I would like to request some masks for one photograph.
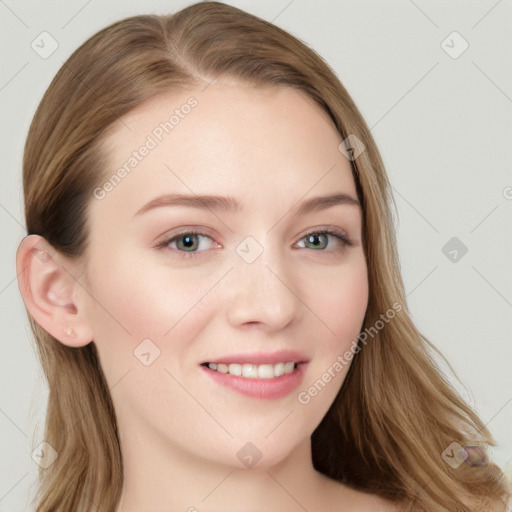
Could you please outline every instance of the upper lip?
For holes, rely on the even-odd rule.
[[[258,365],[265,364],[276,364],[282,362],[307,363],[309,360],[306,356],[297,351],[287,350],[280,350],[282,351],[271,352],[256,352],[240,354],[232,354],[207,360],[202,363],[213,363],[217,364],[222,363],[228,364],[235,363],[246,364],[250,363]]]

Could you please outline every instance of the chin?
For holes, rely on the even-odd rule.
[[[285,428],[280,434],[271,439],[274,434],[270,434],[269,439],[265,439],[263,435],[252,441],[248,441],[240,444],[240,448],[236,450],[235,459],[235,464],[238,469],[250,469],[267,470],[277,467],[292,457],[305,449],[310,450],[310,441],[309,437],[301,442],[299,439],[294,443],[290,437],[282,434],[287,432]]]

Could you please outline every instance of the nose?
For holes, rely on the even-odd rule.
[[[286,261],[283,252],[264,247],[263,252],[255,261],[249,263],[235,254],[235,263],[230,282],[230,297],[227,308],[227,319],[234,328],[250,324],[259,326],[269,331],[276,331],[284,328],[293,322],[299,322],[303,315],[303,304],[300,299],[300,295],[293,269]]]

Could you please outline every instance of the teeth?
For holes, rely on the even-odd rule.
[[[242,375],[243,377],[256,378],[258,377],[258,369],[257,365],[249,364],[243,364],[242,367]]]
[[[275,374],[274,373],[274,369],[273,365],[269,364],[259,365],[257,372],[258,372],[258,376],[260,379],[263,378],[274,378]]]
[[[264,364],[260,365],[252,364],[242,364],[232,363],[228,365],[221,363],[208,363],[208,367],[213,370],[223,373],[228,373],[235,376],[242,376],[248,378],[270,379],[291,373],[295,370],[295,362],[281,362],[276,364]]]
[[[217,367],[217,371],[223,373],[228,373],[228,366],[225,364],[218,364]]]
[[[231,375],[241,376],[242,374],[242,366],[239,364],[237,364],[231,363],[228,368]]]
[[[276,377],[280,376],[284,374],[284,363],[278,363],[274,365],[274,374]]]
[[[291,373],[294,369],[295,364],[292,362],[288,362],[284,364],[284,373]]]

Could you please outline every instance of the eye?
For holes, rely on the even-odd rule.
[[[199,253],[210,248],[209,245],[215,244],[214,247],[221,247],[213,239],[204,232],[194,231],[183,231],[173,236],[165,239],[156,246],[159,249],[169,248],[182,253],[184,257],[193,257]],[[200,243],[205,239],[210,240],[211,243],[206,242]]]
[[[157,244],[155,248],[162,249],[170,249],[178,252],[182,256],[186,258],[199,256],[203,252],[208,249],[222,247],[218,243],[213,240],[206,232],[190,230],[184,230],[179,233],[165,239]],[[334,251],[343,249],[348,246],[352,246],[353,244],[345,232],[338,228],[328,228],[309,232],[300,239],[305,245],[298,245],[295,247],[310,249],[316,251],[326,251],[330,245],[335,245],[330,250]],[[334,238],[334,243],[331,242]]]
[[[309,248],[318,251],[318,250],[322,251],[326,249],[329,244],[329,238],[334,237],[337,242],[342,245],[341,249],[347,246],[352,246],[353,244],[346,234],[342,230],[335,228],[330,228],[317,231],[311,231],[300,240],[305,242],[305,248]]]

